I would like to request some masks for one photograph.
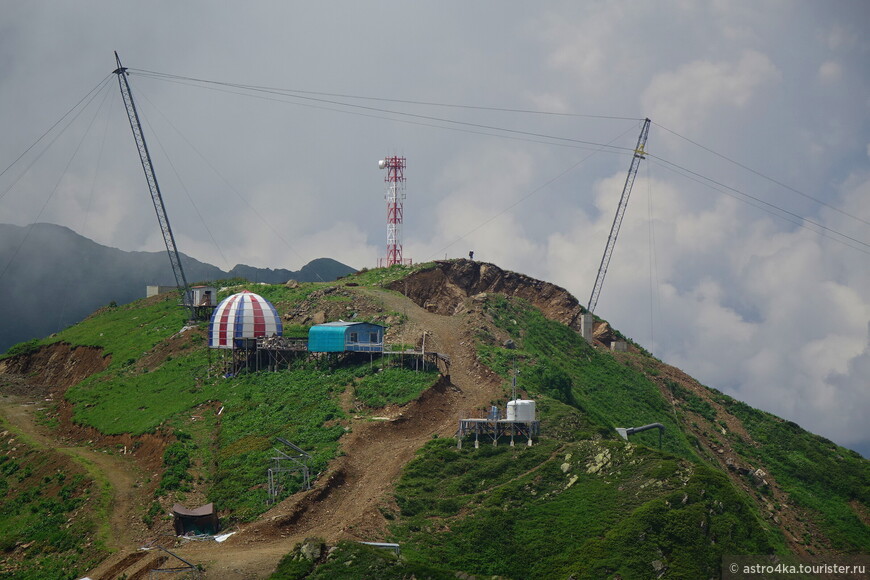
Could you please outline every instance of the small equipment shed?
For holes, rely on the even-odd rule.
[[[385,327],[376,324],[363,322],[347,322],[339,321],[312,326],[309,330],[308,352],[383,352],[383,342]]]
[[[217,307],[217,288],[210,286],[194,286],[190,288],[192,305],[196,307]]]
[[[174,504],[172,511],[175,531],[177,535],[185,535],[189,534],[198,535],[215,535],[219,530],[219,521],[212,502],[195,509],[189,509],[179,504]]]

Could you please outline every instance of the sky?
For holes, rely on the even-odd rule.
[[[37,2],[4,2],[0,31],[0,224],[59,223],[103,244],[126,250],[162,251],[163,244],[118,89],[113,51],[118,51],[138,106],[178,249],[227,270],[237,263],[294,270],[317,257],[330,257],[357,268],[373,267],[386,252],[385,174],[377,162],[388,154],[406,156],[403,255],[415,262],[468,256],[562,285],[587,305],[644,117],[653,123],[595,313],[669,363],[723,392],[870,456],[870,66],[870,4],[860,0],[826,3],[796,0],[731,1],[355,2]]]

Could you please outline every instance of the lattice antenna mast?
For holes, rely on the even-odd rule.
[[[640,161],[645,158],[645,149],[651,121],[647,117],[642,127],[627,176],[624,187],[614,219],[589,301],[587,309],[589,313],[593,313],[598,301],[604,280],[615,245],[639,165]]]
[[[406,196],[405,191],[405,185],[404,170],[406,166],[406,161],[405,157],[392,156],[379,161],[379,168],[388,170],[385,179],[387,190],[385,196],[387,204],[387,225],[386,268],[396,264],[404,264],[401,234],[403,219],[403,203]]]
[[[117,51],[115,53],[117,68],[113,73],[118,75],[119,85],[131,128],[145,175],[171,264],[177,285],[182,291],[184,304],[190,311],[191,320],[195,318],[194,308],[188,285],[183,269],[157,180],[150,154],[145,140],[143,131],[127,78],[127,68],[122,66]]]

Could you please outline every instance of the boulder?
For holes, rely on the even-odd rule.
[[[308,561],[316,561],[320,559],[324,549],[324,542],[319,538],[306,538],[302,543],[300,547],[300,552]]]

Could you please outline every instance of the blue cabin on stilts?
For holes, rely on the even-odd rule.
[[[346,322],[341,321],[315,325],[309,329],[308,352],[384,352],[384,337],[385,327],[376,324],[364,322]]]

